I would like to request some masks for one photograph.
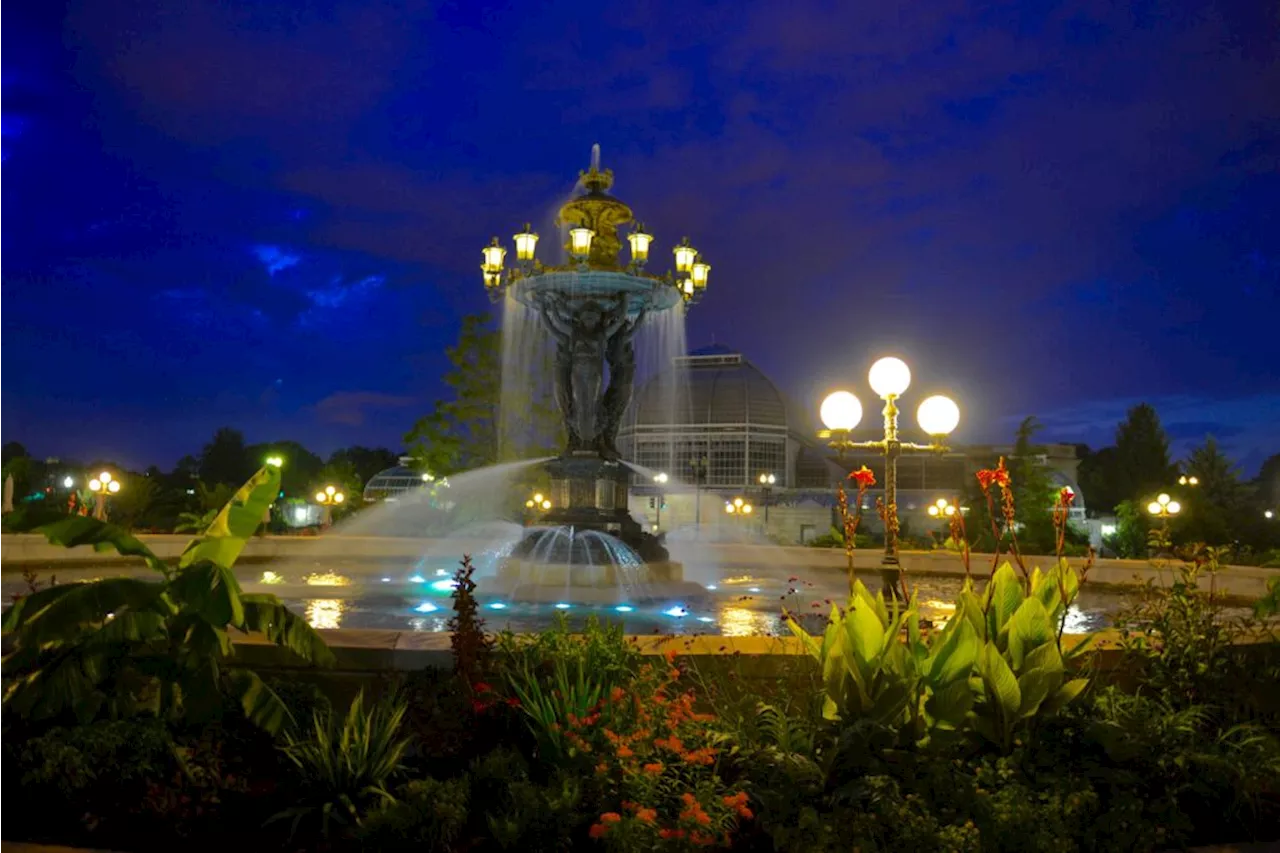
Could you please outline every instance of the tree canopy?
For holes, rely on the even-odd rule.
[[[451,395],[450,399],[437,401],[432,411],[420,418],[405,437],[411,453],[422,467],[436,475],[445,475],[506,461],[503,457],[504,452],[514,458],[546,455],[553,451],[560,434],[559,419],[551,399],[538,391],[534,382],[524,389],[508,389],[507,402],[522,414],[520,432],[534,438],[525,445],[502,440],[502,333],[487,315],[469,315],[463,319],[457,343],[446,351],[451,368],[444,378]]]
[[[1139,500],[1168,486],[1175,476],[1175,469],[1170,460],[1168,438],[1153,407],[1144,403],[1133,407],[1117,428],[1113,472],[1115,494],[1122,500]]]

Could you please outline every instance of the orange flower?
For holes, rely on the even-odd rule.
[[[594,839],[598,839],[604,836],[607,831],[607,827],[603,824],[597,823],[591,826],[589,832],[589,836]]]
[[[659,832],[659,837],[662,839],[680,839],[684,838],[686,834],[684,830],[680,829],[663,828]]]
[[[665,766],[661,763],[647,763],[642,768],[644,772],[654,775],[662,774]]]
[[[648,808],[642,808],[636,811],[636,818],[642,822],[651,824],[655,822],[657,815],[656,810]]]
[[[738,809],[737,813],[739,817],[745,820],[751,820],[755,816],[750,808],[743,806]]]
[[[722,799],[723,804],[731,808],[738,808],[746,805],[749,796],[744,792],[740,792],[736,794],[724,796]]]
[[[620,814],[612,812],[608,812],[601,815],[600,822],[606,824],[612,824],[620,822],[622,818]]]
[[[668,648],[664,653],[664,657],[668,664],[672,664],[677,656],[678,653],[676,649],[672,648]]]
[[[711,822],[710,816],[700,808],[699,808],[691,813],[691,818],[697,823],[703,826],[708,826]]]
[[[608,772],[608,766],[602,762],[597,765],[595,769],[598,774],[603,775]]]
[[[628,746],[623,745],[618,747],[616,754],[618,758],[628,758],[634,756],[634,751]]]
[[[690,836],[690,841],[697,846],[711,846],[714,842],[714,838],[709,834],[699,831],[694,831]]]
[[[695,796],[689,792],[684,792],[681,796],[682,801],[688,806],[694,806],[697,801]]]
[[[622,687],[614,687],[610,697],[612,701],[616,702],[620,700],[625,696],[626,692]]]

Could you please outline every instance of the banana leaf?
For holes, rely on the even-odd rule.
[[[24,506],[8,516],[5,521],[13,532],[32,532],[44,535],[49,542],[69,548],[88,545],[98,552],[115,551],[125,556],[139,556],[151,568],[168,578],[169,570],[165,563],[139,540],[119,527],[88,516],[69,516],[46,507],[34,507]]]
[[[287,648],[309,663],[330,668],[336,663],[336,659],[322,637],[301,617],[286,608],[275,596],[267,594],[246,594],[241,596],[244,613],[243,630],[261,632],[273,643]]]
[[[184,568],[206,560],[226,569],[231,569],[249,538],[256,532],[267,510],[279,493],[280,470],[273,466],[264,466],[239,489],[217,515],[207,529],[187,545],[179,560],[179,567]]]

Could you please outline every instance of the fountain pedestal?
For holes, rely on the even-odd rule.
[[[625,543],[646,563],[666,562],[669,554],[658,538],[644,531],[631,515],[628,508],[630,469],[618,462],[606,461],[593,452],[567,454],[544,465],[551,479],[550,496],[552,507],[543,518],[546,525],[564,525],[579,530],[595,530],[609,534]]]

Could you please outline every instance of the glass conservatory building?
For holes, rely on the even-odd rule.
[[[409,467],[412,463],[411,457],[401,457],[398,465],[381,471],[370,478],[363,491],[363,499],[367,502],[394,500],[404,493],[427,486],[431,481],[428,475]]]

